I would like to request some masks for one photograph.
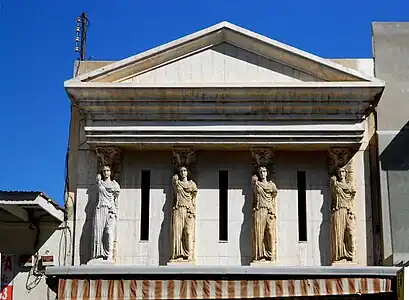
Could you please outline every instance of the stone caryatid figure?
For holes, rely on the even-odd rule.
[[[113,260],[114,244],[116,236],[117,218],[117,204],[120,191],[120,186],[115,180],[111,180],[111,167],[107,165],[103,166],[102,174],[97,175],[96,181],[98,188],[98,198],[93,221],[93,259]]]
[[[356,191],[352,182],[348,181],[347,178],[348,173],[347,168],[342,167],[338,169],[337,176],[332,176],[331,179],[332,201],[332,215],[331,219],[332,223],[332,260],[334,263],[341,262],[353,262],[355,257],[355,219],[354,204]]]
[[[171,261],[187,261],[189,262],[193,261],[196,212],[196,197],[198,189],[194,181],[188,179],[188,171],[186,167],[182,166],[179,170],[179,175],[175,174],[173,178],[174,202],[172,210],[171,243]]]
[[[267,261],[276,262],[276,205],[277,189],[275,184],[271,181],[267,180],[267,168],[263,166],[258,168],[259,178],[256,174],[252,178],[254,200],[253,203],[253,262]]]

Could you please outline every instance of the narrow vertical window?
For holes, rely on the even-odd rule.
[[[298,171],[297,174],[297,179],[298,201],[298,225],[299,241],[307,241],[307,220],[306,197],[306,172],[304,171]]]
[[[228,239],[228,171],[222,170],[220,170],[219,173],[219,240],[222,241],[227,241]]]
[[[142,170],[141,173],[141,211],[140,236],[140,240],[144,241],[148,241],[149,239],[149,224],[150,214],[149,210],[150,206],[150,170]]]

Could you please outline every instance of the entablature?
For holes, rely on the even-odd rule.
[[[177,121],[201,120],[216,121],[245,119],[249,121],[264,120],[272,120],[277,118],[290,119],[327,119],[348,118],[352,120],[361,120],[367,112],[377,105],[383,89],[381,84],[370,82],[309,82],[295,84],[291,83],[279,84],[247,86],[154,86],[138,86],[134,84],[120,83],[82,83],[82,87],[66,87],[68,93],[75,104],[93,120],[145,120],[158,121],[162,120]]]

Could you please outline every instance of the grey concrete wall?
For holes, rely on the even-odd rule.
[[[377,109],[380,163],[382,213],[383,217],[383,259],[386,264],[400,264],[409,262],[409,141],[409,35],[409,23],[373,23],[373,45],[375,68],[375,76],[386,81],[386,88]]]

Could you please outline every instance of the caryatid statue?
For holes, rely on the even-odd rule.
[[[97,174],[96,181],[98,188],[98,199],[93,220],[93,249],[92,258],[96,259],[113,260],[114,244],[116,236],[117,218],[117,211],[118,199],[120,191],[120,186],[115,180],[111,180],[111,167],[107,165],[103,166],[102,174]]]
[[[175,174],[173,177],[174,202],[172,210],[172,219],[171,234],[172,238],[171,245],[171,261],[193,261],[195,225],[196,217],[196,197],[198,189],[194,181],[188,179],[188,171],[186,167],[183,166],[179,168],[179,175]]]
[[[355,257],[355,219],[354,204],[356,191],[353,185],[353,183],[347,180],[348,171],[344,166],[338,169],[337,176],[332,176],[331,179],[332,201],[332,216],[331,220],[332,226],[332,262],[353,262]]]
[[[276,262],[276,205],[277,189],[275,184],[271,181],[267,180],[267,168],[261,165],[258,170],[259,176],[255,175],[252,178],[254,200],[253,201],[253,262],[266,261]]]

